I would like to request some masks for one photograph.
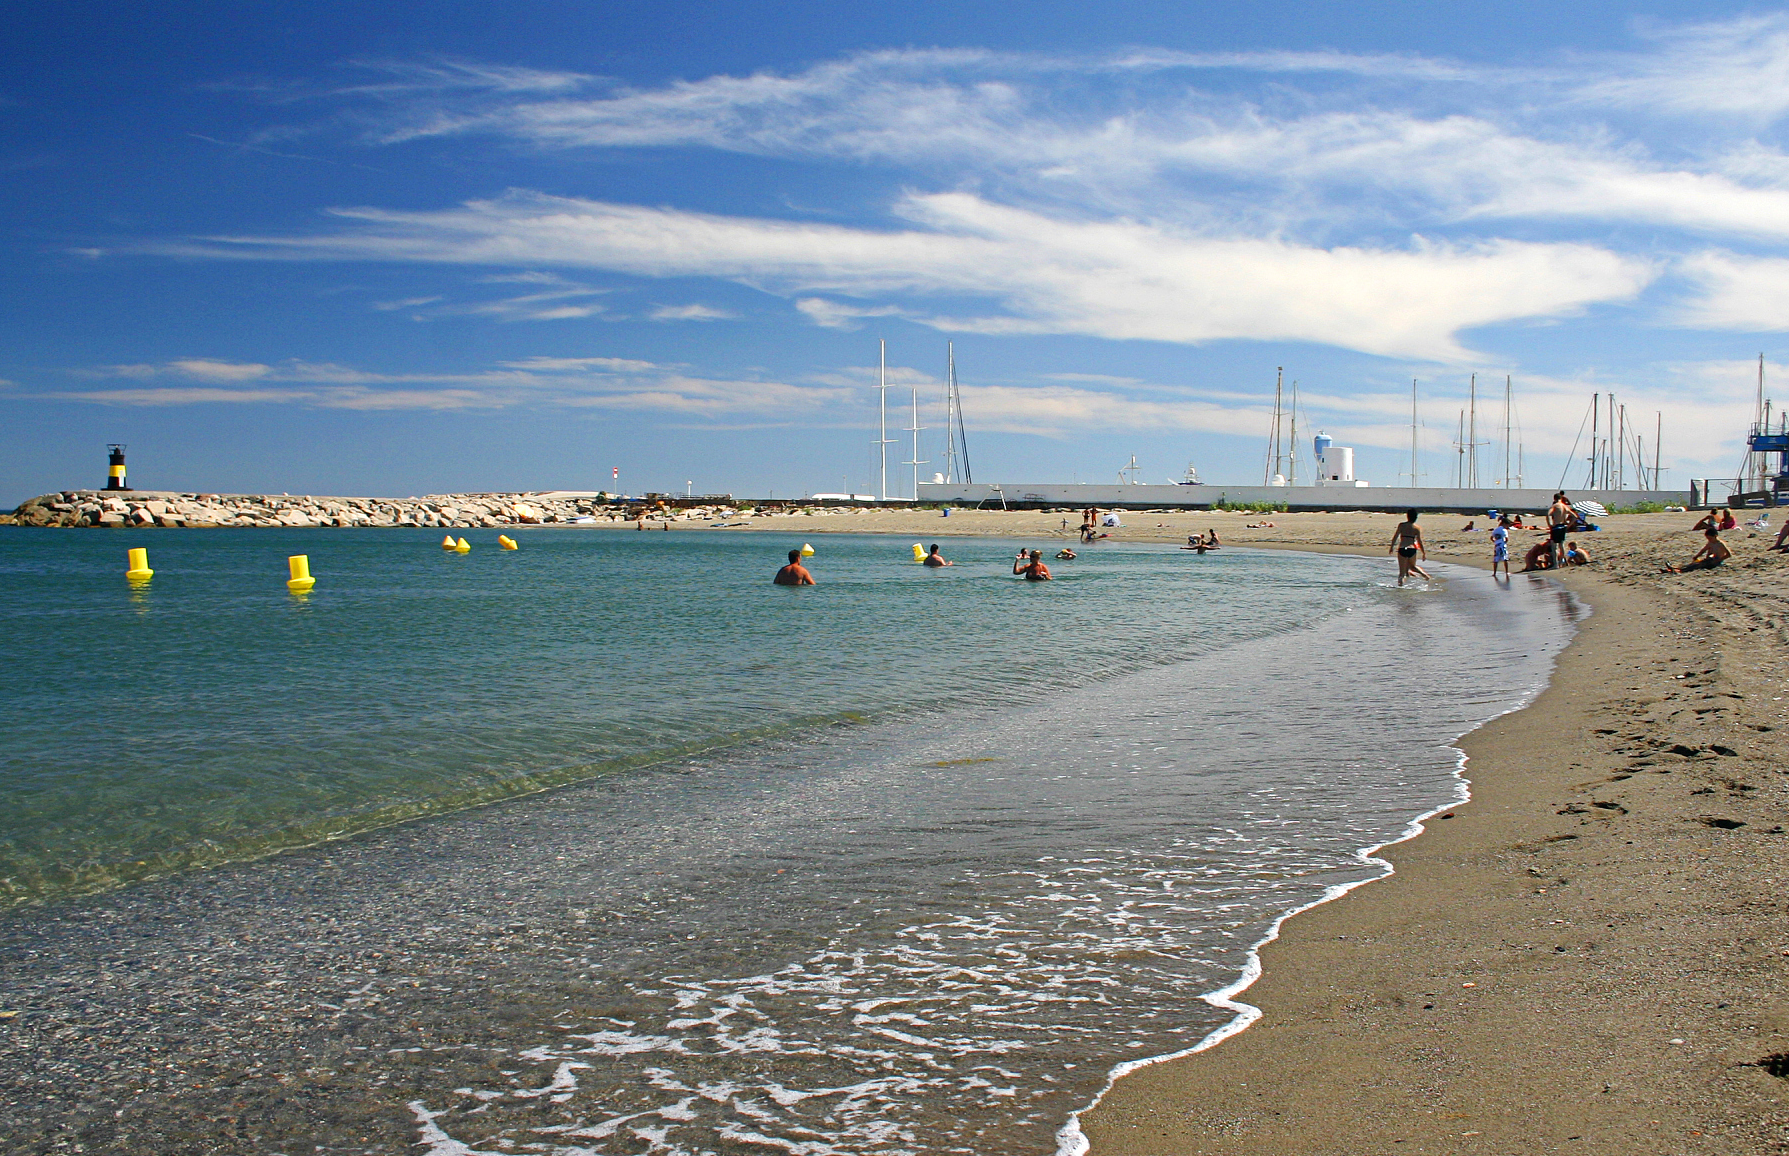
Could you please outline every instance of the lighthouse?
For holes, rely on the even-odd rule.
[[[105,489],[109,491],[125,491],[130,489],[126,481],[125,444],[109,444],[109,472]]]

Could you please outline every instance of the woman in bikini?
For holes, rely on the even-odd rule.
[[[1413,572],[1426,580],[1432,580],[1430,575],[1418,564],[1419,552],[1422,560],[1426,562],[1426,549],[1420,529],[1417,525],[1418,511],[1413,509],[1407,512],[1406,520],[1398,525],[1387,552],[1397,555],[1399,569],[1397,585],[1401,587]]]

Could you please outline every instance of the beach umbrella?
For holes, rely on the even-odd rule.
[[[1604,504],[1589,500],[1580,500],[1573,503],[1573,507],[1581,514],[1598,518],[1607,517],[1610,513]]]

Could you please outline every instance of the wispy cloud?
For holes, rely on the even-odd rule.
[[[992,301],[1002,313],[918,317],[938,329],[988,333],[1060,333],[1192,343],[1227,338],[1307,340],[1389,356],[1452,360],[1466,356],[1455,335],[1462,329],[1520,318],[1568,315],[1591,305],[1630,298],[1655,276],[1650,264],[1589,245],[1499,241],[1470,245],[1418,241],[1403,249],[1304,246],[1272,239],[1215,239],[1135,222],[1062,220],[956,193],[908,197],[899,212],[921,228],[896,232],[710,215],[522,194],[439,212],[343,211],[357,227],[311,237],[216,237],[177,247],[181,252],[289,259],[375,259],[470,264],[531,264],[611,270],[651,276],[710,275],[789,295],[826,291],[864,297],[897,292]],[[805,312],[836,325],[856,306],[808,304]]]
[[[650,320],[665,322],[674,321],[708,321],[734,319],[737,315],[729,311],[700,304],[688,304],[684,305],[663,305],[653,308],[649,315]]]
[[[783,420],[820,413],[859,397],[858,385],[709,378],[642,360],[607,357],[566,358],[541,356],[500,363],[490,370],[459,374],[381,373],[348,366],[295,360],[273,365],[225,362],[213,359],[186,359],[157,364],[108,366],[75,371],[76,375],[169,383],[121,388],[57,390],[33,395],[39,400],[84,402],[127,407],[158,407],[229,404],[278,404],[349,410],[452,410],[513,408],[603,408],[716,418],[744,414]]]

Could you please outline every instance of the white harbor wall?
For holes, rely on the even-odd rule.
[[[1541,511],[1551,505],[1553,489],[1320,486],[1055,484],[944,484],[920,482],[919,502],[999,506],[1003,496],[1008,505],[1125,508],[1204,508],[1223,500],[1232,503],[1285,503],[1293,510],[1340,510],[1401,511],[1409,509],[1483,514],[1486,510]],[[1568,490],[1570,498],[1595,500],[1612,509],[1645,502],[1688,507],[1691,495],[1688,490]]]

